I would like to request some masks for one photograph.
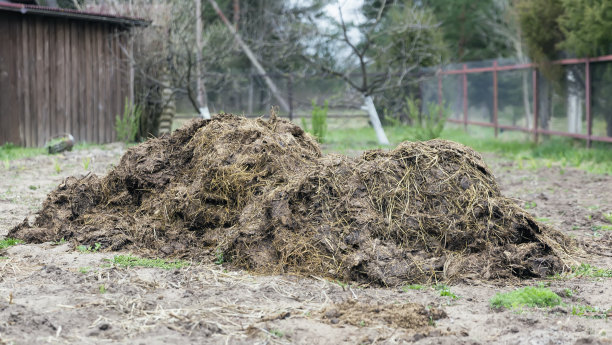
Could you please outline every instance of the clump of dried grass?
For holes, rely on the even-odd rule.
[[[544,276],[564,269],[574,247],[570,240],[555,230],[537,222],[511,200],[502,196],[492,174],[476,152],[460,144],[442,140],[402,143],[392,151],[370,150],[357,159],[334,154],[322,156],[315,140],[293,124],[273,117],[265,122],[221,113],[212,120],[194,122],[172,135],[150,140],[129,150],[115,169],[102,179],[92,175],[81,179],[69,178],[55,191],[50,194],[34,224],[24,223],[12,230],[10,235],[30,241],[48,241],[71,238],[82,244],[100,243],[108,250],[128,248],[145,254],[202,259],[220,251],[233,265],[265,273],[291,272],[318,275],[381,285],[388,285],[469,278],[503,278]]]

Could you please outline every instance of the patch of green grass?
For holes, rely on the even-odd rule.
[[[57,175],[58,174],[61,172],[61,166],[58,160],[56,158],[54,161],[54,169]]]
[[[56,241],[52,243],[55,245],[61,245],[66,243],[68,241],[64,240],[66,239],[62,237],[59,241]]]
[[[596,226],[592,226],[591,229],[593,231],[602,231],[600,230],[607,231],[612,231],[612,225],[594,225]]]
[[[343,282],[339,280],[335,280],[332,282],[338,285],[343,288],[343,290],[347,288],[348,286],[348,284]]]
[[[562,274],[558,274],[553,278],[560,279],[569,279],[577,277],[607,278],[612,278],[612,269],[608,269],[600,268],[584,263],[580,265],[572,267],[570,272]]]
[[[222,250],[218,248],[215,252],[215,259],[214,263],[218,265],[220,265],[224,263],[225,262],[224,258],[224,254]]]
[[[278,338],[280,338],[284,337],[284,332],[280,331],[282,330],[274,329],[269,330],[270,334]]]
[[[23,243],[23,241],[18,239],[10,238],[6,238],[2,240],[0,240],[0,249],[4,249],[11,246],[18,244]]]
[[[434,320],[432,315],[430,315],[429,318],[428,325],[434,327],[436,326],[435,320]]]
[[[185,267],[190,266],[189,262],[179,260],[170,262],[163,259],[157,258],[155,259],[141,258],[128,255],[115,255],[112,260],[109,260],[111,265],[114,265],[122,267],[148,267],[152,268],[173,269],[177,269]]]
[[[422,290],[426,288],[425,286],[418,284],[410,284],[412,285],[407,285],[402,287],[401,289],[405,292],[409,291],[410,290]]]
[[[80,245],[76,248],[82,253],[93,252],[97,252],[101,248],[101,244],[96,242],[93,246]]]
[[[84,157],[82,162],[84,170],[88,170],[89,168],[89,166],[91,161],[91,157]]]
[[[526,209],[532,209],[538,206],[537,205],[535,202],[531,201],[532,202],[525,202],[524,207]]]
[[[448,124],[439,138],[455,141],[471,147],[480,152],[494,152],[515,161],[524,160],[528,168],[551,167],[558,167],[564,171],[566,167],[570,166],[596,173],[612,175],[612,156],[610,152],[612,144],[607,143],[593,142],[592,148],[587,149],[584,141],[575,139],[555,137],[544,139],[537,145],[519,133],[513,132],[504,133],[497,138],[493,137],[493,131],[485,128],[474,128],[470,127],[467,133],[461,129]],[[358,151],[379,148],[374,131],[371,127],[361,127],[357,128],[337,128],[329,130],[324,151],[329,152],[335,152]],[[393,126],[384,128],[392,147],[405,140],[415,141],[418,136],[418,130],[409,126]]]
[[[0,146],[0,160],[4,162],[4,167],[8,170],[10,167],[10,161],[17,159],[25,158],[43,154],[45,153],[45,148],[29,148],[19,147],[9,143]]]
[[[0,161],[2,161],[5,170],[9,170],[11,161],[18,159],[26,158],[41,155],[46,155],[48,151],[44,148],[29,148],[17,146],[10,143],[6,143],[8,144],[0,145]],[[107,146],[104,145],[82,142],[75,145],[73,149],[77,150],[95,148],[99,148],[103,149]]]
[[[540,217],[541,218],[536,218],[536,220],[542,223],[549,223],[552,221],[548,218]]]
[[[454,300],[459,298],[457,295],[451,292],[449,287],[448,286],[443,284],[439,284],[434,286],[435,289],[440,291],[440,296],[447,297],[449,297]]]
[[[602,215],[604,218],[605,219],[610,223],[612,223],[612,211],[607,213],[602,214]]]
[[[609,314],[612,312],[612,309],[605,309],[597,307],[586,305],[572,305],[571,307],[572,309],[571,314],[577,316],[596,319],[607,319]]]
[[[458,299],[459,297],[455,294],[450,291],[451,290],[445,289],[447,290],[441,290],[440,292],[440,296],[446,297],[450,297],[452,299]]]
[[[500,308],[516,309],[524,306],[533,307],[552,307],[561,304],[561,297],[559,296],[548,288],[540,287],[525,287],[523,288],[519,288],[507,293],[497,293],[490,301],[491,307],[499,309]]]
[[[99,291],[102,295],[103,294],[107,292],[107,289],[104,284],[103,284],[99,286]]]
[[[79,270],[80,273],[85,274],[89,273],[89,272],[91,269],[91,267],[87,266],[85,267],[81,267]]]
[[[98,148],[104,150],[108,149],[106,148],[108,147],[104,144],[100,144],[84,142],[79,142],[74,145],[73,150],[77,150],[88,149]]]

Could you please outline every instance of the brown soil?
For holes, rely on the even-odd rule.
[[[543,277],[566,269],[575,246],[571,240],[556,230],[538,222],[512,200],[502,196],[493,175],[480,156],[468,147],[448,141],[405,142],[389,152],[367,151],[358,159],[332,154],[323,157],[316,142],[298,127],[284,120],[253,120],[223,113],[210,121],[201,120],[190,123],[170,136],[150,140],[129,150],[107,176],[100,178],[93,174],[81,178],[69,177],[49,195],[35,221],[26,220],[8,234],[31,243],[65,240],[90,247],[99,242],[102,250],[112,251],[128,249],[143,255],[205,260],[221,255],[234,266],[268,274],[285,273],[310,274],[366,284],[393,286],[406,283],[487,279]]]
[[[358,302],[354,300],[350,300],[340,304],[335,304],[328,307],[321,313],[324,318],[328,319],[331,324],[335,324],[342,323],[360,327],[384,325],[399,328],[409,329],[414,331],[427,330],[438,320],[447,317],[446,313],[442,310],[425,306],[415,303],[410,303],[394,305],[378,304],[366,304]]]

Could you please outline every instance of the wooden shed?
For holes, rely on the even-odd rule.
[[[133,95],[133,73],[128,57],[130,52],[129,31],[133,26],[149,24],[143,20],[119,16],[18,3],[0,0],[0,145],[7,143],[30,147],[42,147],[47,140],[69,133],[79,142],[104,143],[114,141],[116,136],[114,128],[115,116],[123,112],[125,100]]]

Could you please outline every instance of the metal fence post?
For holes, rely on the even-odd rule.
[[[533,127],[534,143],[538,144],[538,92],[537,73],[537,69],[538,68],[534,67],[532,73],[533,95]]]
[[[463,88],[463,98],[464,126],[464,130],[468,131],[467,130],[468,118],[468,100],[467,79],[467,64],[463,64],[463,74],[462,72],[463,80],[462,84]]]
[[[493,112],[494,136],[497,137],[498,135],[499,130],[498,125],[498,74],[497,69],[498,65],[497,61],[494,61],[493,64]]]
[[[587,137],[586,141],[587,149],[591,147],[592,124],[591,111],[591,85],[590,66],[590,62],[588,58],[585,63],[585,104],[586,110],[587,132]]]

